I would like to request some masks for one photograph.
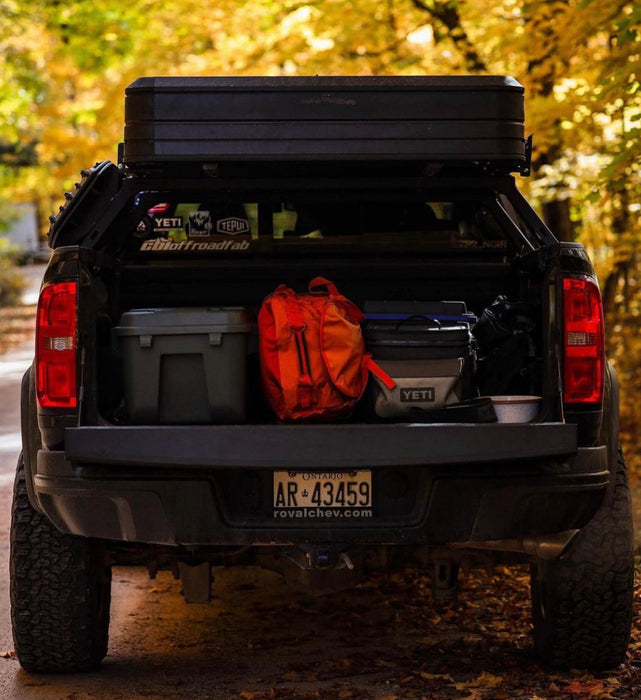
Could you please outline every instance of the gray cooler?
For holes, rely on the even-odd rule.
[[[114,329],[120,343],[122,356],[126,406],[131,422],[135,424],[203,424],[244,422],[245,418],[245,399],[247,339],[252,326],[252,318],[247,309],[240,307],[212,307],[208,308],[167,308],[135,309],[123,314],[119,326]]]
[[[387,318],[368,320],[364,329],[365,342],[374,359],[396,382],[396,387],[390,391],[381,380],[374,376],[370,391],[370,402],[377,417],[387,419],[403,419],[409,417],[412,409],[431,410],[472,398],[472,377],[474,369],[474,354],[469,323],[456,321],[444,324],[433,318],[418,315],[400,320]]]
[[[466,398],[463,383],[463,375],[466,368],[464,358],[415,360],[378,360],[378,364],[394,379],[396,386],[391,390],[374,375],[374,411],[377,417],[391,419],[408,417],[412,409],[432,410],[438,409]]]

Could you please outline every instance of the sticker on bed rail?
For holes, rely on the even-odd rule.
[[[222,240],[212,240],[206,241],[190,239],[189,240],[173,241],[169,239],[157,238],[143,241],[140,248],[140,252],[158,252],[167,253],[182,252],[186,253],[191,252],[247,251],[250,247],[250,240],[234,240],[230,239]]]
[[[183,226],[183,219],[179,216],[163,216],[153,215],[153,230],[156,232],[164,232],[178,230],[182,230]]]
[[[468,249],[472,248],[495,249],[508,249],[508,240],[485,240],[481,241],[464,239],[454,241],[452,245],[456,248],[464,248]]]
[[[228,216],[216,219],[212,219],[210,212],[205,210],[197,210],[189,213],[187,223],[185,227],[186,234],[190,238],[208,238],[216,234],[220,235],[231,236],[246,235],[250,234],[250,225],[248,220],[244,218],[236,216]]]
[[[212,230],[212,224],[210,212],[205,210],[197,210],[189,213],[188,216],[188,220],[185,228],[186,232],[189,237],[210,237]]]
[[[219,234],[228,235],[234,235],[249,234],[250,232],[249,220],[233,216],[217,220],[216,225],[216,230]]]

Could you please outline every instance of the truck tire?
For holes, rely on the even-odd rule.
[[[531,592],[535,653],[550,666],[564,668],[607,669],[616,667],[624,661],[631,630],[634,577],[632,514],[626,464],[622,451],[619,446],[615,484],[611,494],[591,521],[572,541],[561,557],[551,561],[536,560],[531,566]]]
[[[111,570],[104,544],[99,541],[63,533],[57,530],[46,517],[34,509],[28,500],[22,455],[19,460],[14,485],[10,541],[10,592],[13,635],[17,658],[24,669],[31,672],[71,672],[92,670],[99,666],[107,651],[111,584]]]

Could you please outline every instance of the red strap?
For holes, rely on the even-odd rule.
[[[297,391],[297,398],[298,406],[304,410],[310,409],[314,402],[314,384],[311,373],[304,335],[306,325],[305,318],[300,299],[293,293],[289,293],[283,296],[287,319],[292,331],[292,336],[297,348],[298,360],[300,364]]]
[[[284,296],[284,302],[287,319],[293,330],[301,330],[305,328],[305,319],[299,298],[293,292]]]
[[[397,385],[391,376],[387,373],[372,359],[371,355],[367,354],[365,359],[365,363],[369,371],[382,382],[389,390],[393,390]]]
[[[297,398],[298,406],[302,409],[306,410],[311,408],[314,402],[313,400],[314,394],[314,387],[312,386],[299,383],[297,390]]]
[[[342,297],[338,291],[338,290],[334,283],[330,281],[323,277],[318,276],[312,279],[309,284],[308,287],[310,293],[313,293],[314,289],[318,287],[325,287],[331,296]]]

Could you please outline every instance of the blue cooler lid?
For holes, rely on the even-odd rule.
[[[440,301],[396,300],[366,300],[363,305],[363,312],[367,320],[376,321],[401,321],[414,316],[425,316],[441,322],[456,323],[462,322],[472,324],[476,323],[478,319],[474,314],[468,312],[464,301]]]

